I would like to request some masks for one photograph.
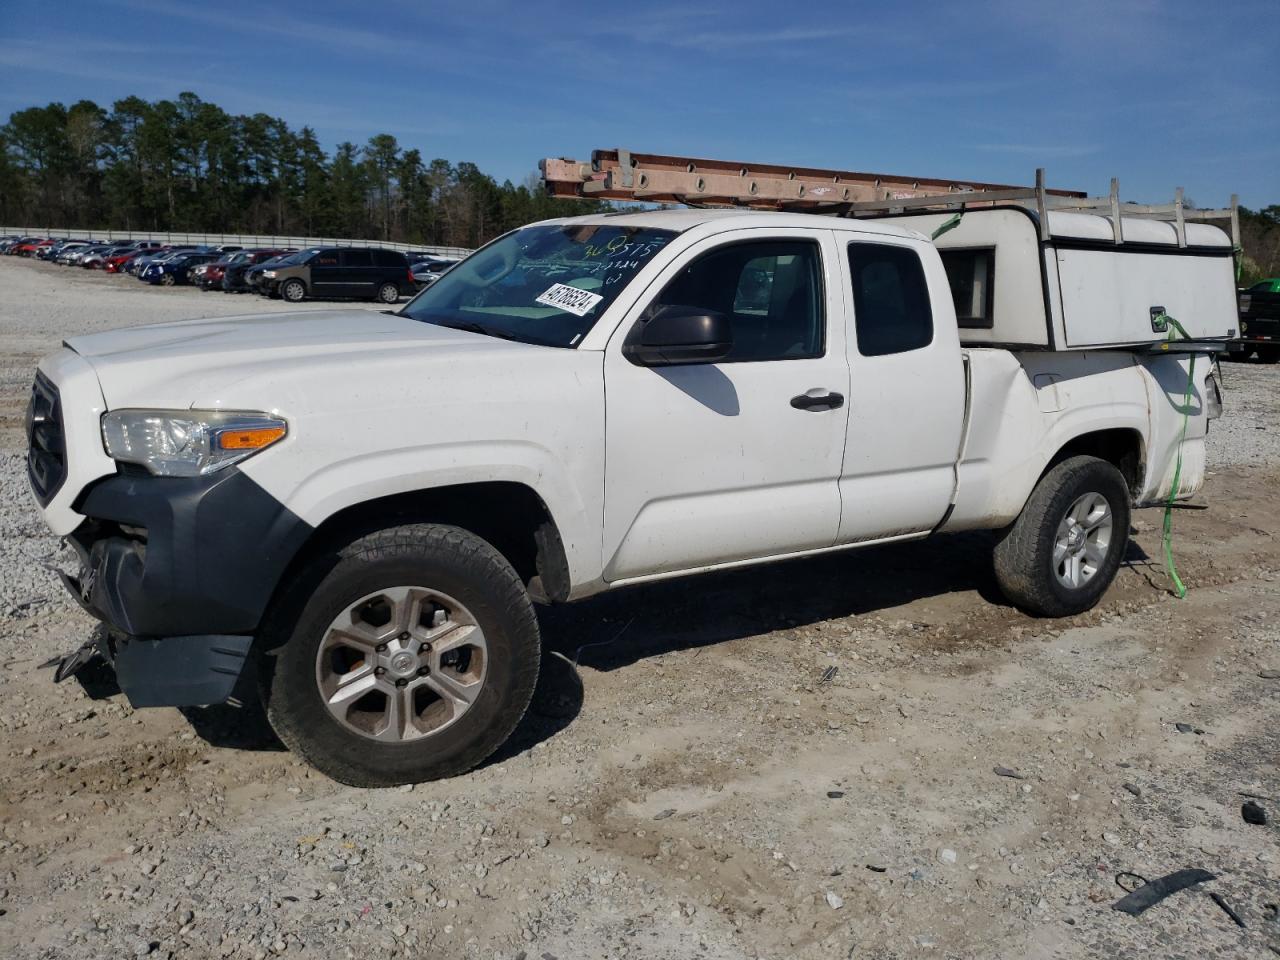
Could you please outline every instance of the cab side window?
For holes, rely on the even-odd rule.
[[[366,250],[345,250],[342,255],[343,257],[343,266],[348,267],[368,267],[372,266],[372,259],[370,251]]]
[[[915,251],[907,247],[872,243],[850,243],[848,253],[853,292],[856,337],[859,353],[864,356],[880,356],[910,351],[927,346],[933,340],[933,326],[929,294],[922,263]]]
[[[821,357],[824,344],[824,317],[820,251],[816,242],[801,240],[779,240],[733,244],[708,253],[691,262],[664,290],[651,307],[670,305],[692,306],[722,313],[730,317],[733,345],[723,363]]]

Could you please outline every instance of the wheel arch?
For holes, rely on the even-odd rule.
[[[1112,464],[1120,471],[1133,497],[1137,497],[1143,487],[1146,470],[1146,443],[1142,432],[1133,427],[1114,427],[1083,432],[1062,443],[1044,466],[1037,478],[1037,483],[1058,464],[1071,457],[1081,455],[1093,456]]]
[[[460,527],[484,539],[509,561],[536,601],[561,602],[569,598],[571,582],[569,563],[559,529],[545,502],[533,488],[518,482],[501,480],[462,483],[396,493],[352,503],[334,512],[315,527],[290,562],[280,579],[272,604],[317,557],[336,552],[355,539],[388,526],[415,523],[436,523]]]

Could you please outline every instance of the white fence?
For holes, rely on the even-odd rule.
[[[291,248],[302,249],[318,246],[352,246],[375,247],[401,251],[421,251],[434,255],[452,258],[464,257],[474,251],[468,248],[387,242],[326,237],[295,237],[209,233],[100,230],[67,228],[0,226],[0,236],[19,235],[23,236],[64,237],[105,242],[144,239],[158,240],[166,243],[208,245],[236,245],[248,248]]]

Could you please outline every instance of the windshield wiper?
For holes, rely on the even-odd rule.
[[[504,330],[486,327],[473,321],[462,321],[454,323],[436,323],[441,326],[489,336],[510,341],[521,342],[527,342]]]

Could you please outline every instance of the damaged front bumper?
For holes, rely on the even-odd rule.
[[[113,667],[118,685],[134,708],[170,706],[200,706],[225,702],[233,697],[243,676],[254,637],[243,635],[192,635],[158,638],[138,637],[117,633],[104,618],[104,628],[77,650],[61,658],[54,673],[54,683],[65,680],[99,658]],[[87,603],[83,580],[60,571],[62,582],[81,606],[93,616],[103,619],[101,613]]]
[[[59,573],[65,586],[82,608],[106,626],[94,652],[114,667],[118,684],[133,706],[196,706],[222,702],[233,696],[248,659],[256,631],[280,577],[311,529],[234,467],[210,476],[182,479],[120,474],[95,481],[75,502],[85,521],[67,538],[79,557],[77,574]],[[79,651],[64,658],[63,676],[71,675],[92,657]]]

